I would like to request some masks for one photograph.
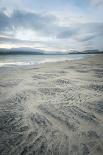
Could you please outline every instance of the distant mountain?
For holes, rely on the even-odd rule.
[[[10,55],[14,54],[12,55],[24,55],[22,54],[31,55],[29,54],[36,55],[40,55],[44,54],[44,51],[38,49],[28,48],[17,48],[5,49],[1,48],[3,49],[0,49],[0,55],[8,55],[6,54]]]
[[[48,51],[49,52],[45,51],[44,54],[47,55],[68,55],[68,53],[66,52],[52,51],[54,52]]]
[[[96,50],[86,50],[81,52],[79,51],[73,51],[67,54],[103,54],[103,51],[101,51],[94,49]]]
[[[92,50],[86,50],[81,53],[86,53],[90,54],[95,53],[99,53],[100,51],[96,49]]]
[[[21,47],[23,48],[15,48],[7,49],[1,48],[0,51],[0,55],[64,55],[69,54],[65,52],[53,51],[55,52],[51,51],[46,51],[38,49],[29,48],[25,47]]]
[[[77,54],[103,54],[103,51],[95,50],[97,49],[93,50],[86,50],[81,52],[79,51],[73,51],[73,50],[68,52],[64,52],[54,51],[53,52],[49,51],[45,51],[38,49],[23,47],[19,48],[14,48],[8,49],[0,48],[0,55],[62,55]]]

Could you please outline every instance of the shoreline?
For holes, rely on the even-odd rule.
[[[18,55],[16,56],[17,55],[10,55],[8,60],[7,55],[6,57],[5,55],[1,60],[2,60],[0,63],[0,68],[3,67],[18,67],[16,66],[21,67],[23,66],[26,67],[35,65],[36,66],[40,64],[48,63],[63,62],[69,60],[78,60],[83,59],[87,57],[91,57],[94,55],[92,54],[93,55],[89,54],[84,54],[86,55],[82,54],[73,54],[75,55],[71,54],[73,55],[67,55],[67,58],[66,55],[50,55],[52,56],[46,55],[43,56],[41,54],[40,57],[38,56],[34,56],[34,61],[31,57],[31,55],[25,56],[27,55],[22,55],[22,58],[25,58],[20,60],[18,59],[19,57],[20,59],[20,54],[18,58]],[[40,58],[41,58],[41,56],[43,57],[42,58],[41,60],[37,60],[36,58],[37,58],[41,59]],[[13,60],[14,58],[14,61],[11,61],[10,58],[10,56]],[[17,57],[18,60],[18,62],[15,58]],[[3,63],[3,58],[5,58],[4,60],[4,61]],[[62,58],[61,56],[62,56],[64,57]],[[6,59],[7,59],[6,62],[5,59]],[[48,56],[49,56],[49,57],[45,57]]]

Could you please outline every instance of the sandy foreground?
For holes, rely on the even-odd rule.
[[[0,68],[0,155],[103,155],[103,55],[98,55],[80,60],[60,62],[56,63],[48,63],[36,66],[27,67],[23,68]]]

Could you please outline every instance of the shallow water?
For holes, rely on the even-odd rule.
[[[7,66],[5,67],[10,66],[18,66],[33,65],[47,62],[52,62],[61,61],[70,60],[81,59],[88,56],[89,55],[79,54],[76,54],[72,55],[10,55],[0,56],[0,67]]]

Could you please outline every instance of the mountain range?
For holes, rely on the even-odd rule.
[[[29,48],[23,47],[21,48],[14,48],[8,49],[4,48],[0,48],[0,55],[61,55],[76,54],[103,54],[103,51],[100,51],[96,49],[92,50],[79,51],[75,51],[71,50],[73,51],[63,52],[56,51],[54,52],[41,50],[39,49]]]

